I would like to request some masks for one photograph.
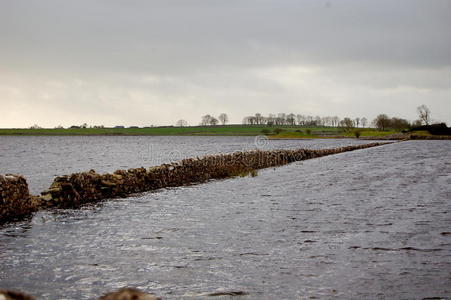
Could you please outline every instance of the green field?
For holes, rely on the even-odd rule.
[[[56,135],[122,135],[127,136],[146,135],[155,136],[162,135],[169,136],[173,135],[190,136],[254,136],[264,134],[277,138],[314,138],[343,136],[348,137],[354,137],[353,132],[345,132],[342,128],[328,127],[279,126],[274,126],[270,127],[263,125],[227,125],[223,126],[215,126],[163,127],[137,128],[85,128],[63,129],[0,129],[0,135],[13,135],[32,136],[41,135],[45,136]],[[382,136],[394,133],[396,131],[386,131],[382,132],[370,129],[361,130],[361,136]],[[281,129],[280,133],[276,134],[275,129]]]

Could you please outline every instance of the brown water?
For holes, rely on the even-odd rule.
[[[122,199],[111,200],[77,210],[59,210],[39,212],[30,220],[0,228],[0,287],[21,289],[44,299],[92,299],[106,291],[125,286],[135,286],[168,299],[195,299],[210,298],[206,294],[218,291],[244,291],[248,296],[225,297],[221,299],[311,299],[420,299],[431,297],[449,297],[451,291],[451,141],[410,141],[309,160],[274,169],[264,169],[254,178],[236,178],[187,187],[173,188]],[[6,150],[0,154],[1,170],[22,164],[33,180],[31,184],[36,190],[51,180],[48,174],[82,167],[96,161],[96,169],[108,171],[119,165],[135,167],[156,161],[127,149],[146,148],[145,137],[135,138],[117,138],[118,144],[105,137],[105,147],[97,140],[83,146],[85,152],[72,151],[80,138],[64,138],[51,140],[52,152],[20,162]],[[176,139],[177,149],[186,156],[205,154],[214,145],[222,152],[253,148],[253,138],[200,138],[194,141],[187,138]],[[263,146],[269,148],[307,147],[312,148],[334,147],[355,142],[350,140],[329,140],[325,141],[271,141]],[[170,149],[171,137],[151,140],[157,149]],[[49,161],[49,157],[59,157],[58,142],[68,146],[60,151],[67,159]],[[39,149],[34,139],[22,138],[20,146],[33,145]],[[10,149],[16,141],[8,139],[9,147],[0,136],[1,147]]]

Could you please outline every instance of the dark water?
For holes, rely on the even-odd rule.
[[[112,172],[119,169],[137,168],[142,166],[147,167],[191,157],[254,149],[284,149],[304,147],[309,148],[324,148],[355,144],[361,144],[366,142],[349,139],[339,140],[265,140],[259,137],[164,137],[128,136],[124,137],[116,136],[100,136],[60,137],[56,136],[44,137],[18,137],[0,136],[0,174],[10,173],[23,175],[27,178],[31,192],[37,194],[49,187],[55,176],[87,171],[94,169],[99,172]]]
[[[168,189],[124,199],[115,199],[77,210],[60,210],[41,212],[28,221],[0,228],[0,286],[23,290],[46,299],[93,299],[106,291],[125,286],[135,286],[168,299],[202,299],[206,293],[221,291],[245,291],[249,296],[229,297],[236,299],[368,299],[422,299],[428,297],[449,297],[451,291],[451,141],[409,141],[304,161],[278,168],[261,170],[258,177],[228,179],[194,186]],[[5,165],[42,181],[50,181],[50,172],[91,168],[86,153],[69,150],[80,140],[93,142],[80,147],[91,153],[96,170],[108,170],[123,164],[128,167],[151,164],[156,161],[137,155],[131,149],[145,149],[146,138],[125,138],[131,145],[118,138],[118,145],[105,137],[104,146],[90,138],[61,138],[63,153],[69,158],[42,162],[59,156],[57,138],[42,144],[38,138],[32,142],[22,139],[18,148],[39,142],[33,153],[54,147],[33,162],[24,152],[22,165],[7,150],[0,159],[2,174]],[[186,138],[177,139],[175,144],[188,156],[211,153],[209,146],[224,152],[254,147],[252,138],[198,138],[193,142]],[[304,146],[311,148],[330,147],[353,142],[342,140],[324,141],[272,141],[264,147],[284,148]],[[157,138],[158,149],[171,149],[171,138]],[[17,141],[0,139],[2,149],[12,149]],[[36,189],[41,185],[31,182]]]

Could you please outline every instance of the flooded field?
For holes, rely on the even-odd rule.
[[[221,298],[226,299],[382,299],[419,299],[450,296],[451,292],[451,141],[409,141],[304,161],[278,168],[261,170],[257,177],[235,178],[186,187],[166,189],[123,199],[109,200],[77,210],[56,210],[39,212],[32,219],[0,228],[0,287],[18,289],[45,299],[93,299],[105,292],[124,286],[134,286],[167,299],[219,299],[206,295],[217,292],[241,292],[246,295]],[[92,169],[102,172],[123,168],[155,165],[184,157],[256,148],[254,138],[248,137],[0,137],[0,173],[14,172],[25,175],[34,193],[47,187],[53,176]],[[270,141],[256,141],[264,149],[287,148],[326,148],[365,142],[349,140]]]

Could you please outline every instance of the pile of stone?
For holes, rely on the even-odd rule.
[[[12,216],[20,216],[41,209],[53,207],[64,208],[76,207],[87,203],[109,198],[124,197],[131,194],[155,190],[162,188],[180,186],[205,182],[212,179],[220,179],[252,173],[259,169],[284,165],[292,162],[344,152],[382,145],[384,143],[372,143],[322,150],[310,150],[304,149],[292,150],[252,151],[213,155],[197,158],[186,159],[176,162],[155,167],[124,170],[118,170],[111,174],[98,174],[93,170],[86,172],[57,177],[51,185],[49,189],[41,193],[39,197],[29,196],[27,183],[23,177],[14,175],[1,176],[0,189],[2,193],[0,204],[0,217],[4,220]]]

